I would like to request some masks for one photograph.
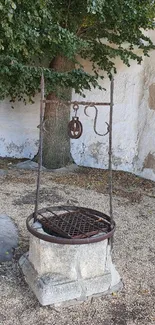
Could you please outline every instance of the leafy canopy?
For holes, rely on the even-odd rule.
[[[73,87],[76,92],[81,92],[85,89],[90,89],[91,86],[97,87],[99,78],[103,78],[101,70],[105,71],[110,76],[116,71],[114,60],[118,55],[124,63],[129,67],[131,59],[137,60],[138,64],[142,61],[142,57],[135,54],[134,47],[141,49],[143,54],[147,55],[154,46],[151,41],[143,31],[154,28],[155,5],[155,1],[149,0],[13,0],[0,0],[0,99],[11,96],[12,100],[24,98],[28,96],[30,100],[39,91],[41,71],[44,71],[46,83],[46,93],[52,91],[56,91],[57,86]],[[76,68],[67,72],[57,72],[49,68],[51,60],[58,55],[62,55],[75,63]],[[77,61],[77,55],[92,62],[94,74],[91,75],[85,72],[83,67]]]

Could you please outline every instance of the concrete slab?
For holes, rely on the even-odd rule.
[[[42,170],[46,171],[47,172],[64,174],[69,173],[73,173],[79,169],[79,168],[80,167],[75,164],[70,164],[70,165],[56,169],[48,169],[42,166]],[[31,160],[25,160],[27,161],[17,163],[16,165],[12,166],[13,168],[29,170],[37,170],[38,168],[38,163],[35,162]]]
[[[65,167],[62,167],[57,169],[47,170],[50,171],[48,172],[53,171],[57,173],[64,174],[68,173],[72,173],[76,172],[79,168],[79,166],[75,164],[71,164]]]
[[[37,170],[38,168],[38,163],[34,162],[30,160],[25,160],[27,161],[21,162],[19,163],[14,166],[16,168],[20,169],[33,170]],[[44,167],[42,167],[42,170],[46,170],[46,168]]]

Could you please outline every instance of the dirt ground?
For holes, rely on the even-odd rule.
[[[154,234],[155,230],[155,183],[132,175],[128,173],[118,172],[114,172],[114,216],[117,226],[114,241],[114,248],[113,257],[115,265],[121,276],[124,284],[123,290],[115,295],[104,297],[94,299],[75,306],[64,308],[55,308],[52,306],[42,307],[37,300],[26,283],[19,267],[18,262],[21,255],[28,250],[28,241],[29,235],[26,228],[25,222],[28,215],[33,212],[34,206],[36,182],[36,171],[29,171],[17,170],[10,168],[12,164],[0,161],[0,168],[7,170],[6,175],[0,176],[0,214],[4,213],[8,215],[13,219],[17,226],[19,231],[19,245],[15,252],[13,261],[2,263],[0,267],[0,324],[7,325],[71,325],[75,324],[84,325],[146,325],[155,324],[155,238]],[[59,173],[42,172],[42,177],[40,199],[40,207],[54,205],[64,204],[79,205],[87,207],[95,208],[106,213],[109,211],[107,189],[108,191],[108,175],[106,171],[96,169],[84,168],[80,168],[73,172]]]

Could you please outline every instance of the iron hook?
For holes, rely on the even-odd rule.
[[[98,133],[96,129],[97,120],[98,114],[98,110],[96,106],[95,105],[89,106],[91,105],[87,105],[87,107],[86,105],[84,109],[84,113],[88,118],[89,116],[86,111],[87,111],[87,108],[90,107],[94,107],[95,109],[95,113],[94,124],[93,129],[94,127],[94,131],[97,135],[101,136],[104,136],[108,134],[110,130],[109,124],[106,122],[105,122],[107,126],[107,132],[103,134]]]

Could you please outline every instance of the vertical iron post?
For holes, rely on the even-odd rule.
[[[39,196],[40,186],[40,182],[42,166],[42,158],[43,140],[43,125],[44,107],[44,76],[42,72],[41,81],[41,92],[40,109],[40,116],[39,139],[39,144],[38,161],[38,168],[37,183],[36,198],[35,203],[34,218],[34,222],[36,221],[38,212]]]
[[[113,220],[113,207],[112,203],[113,195],[113,190],[112,173],[112,131],[113,113],[113,108],[114,102],[113,104],[114,87],[114,80],[112,76],[110,87],[110,107],[109,124],[109,192],[110,210],[110,217],[112,222]]]

